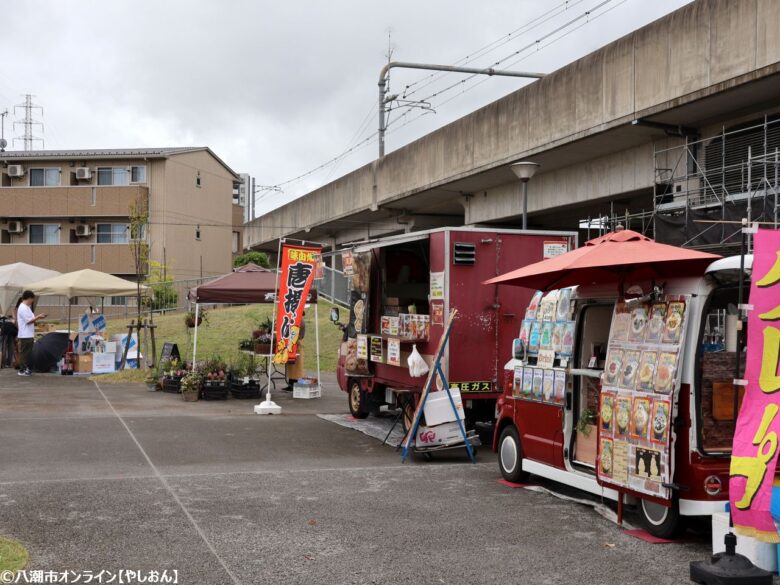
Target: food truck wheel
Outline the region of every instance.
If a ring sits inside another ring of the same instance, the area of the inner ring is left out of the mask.
[[[352,416],[359,419],[363,419],[367,417],[369,413],[368,401],[366,394],[362,389],[360,385],[357,381],[353,381],[350,387],[348,396],[349,408]]]
[[[670,508],[657,503],[649,501],[641,499],[640,510],[643,523],[647,531],[654,536],[667,539],[671,538],[679,534],[683,526],[679,512],[678,501],[674,499]]]
[[[526,481],[530,475],[522,470],[522,451],[517,430],[513,425],[509,425],[502,430],[498,443],[499,465],[501,473],[504,479],[510,482],[519,483]]]

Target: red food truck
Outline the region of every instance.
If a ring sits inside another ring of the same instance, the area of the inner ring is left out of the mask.
[[[500,473],[509,481],[521,482],[531,473],[616,501],[622,493],[628,503],[637,505],[647,530],[658,537],[670,537],[681,528],[685,516],[707,515],[723,510],[728,500],[729,464],[734,425],[734,371],[738,354],[735,311],[738,301],[739,256],[714,261],[702,276],[669,278],[658,291],[650,282],[636,283],[645,294],[629,300],[618,300],[615,285],[591,285],[536,294],[527,307],[513,359],[506,364],[504,392],[498,403],[493,448],[498,453]],[[752,258],[747,255],[744,291],[748,290]]]
[[[464,403],[468,427],[478,420],[494,421],[495,401],[501,394],[501,371],[511,352],[511,341],[516,337],[522,314],[532,291],[500,290],[506,287],[483,287],[481,282],[519,265],[529,264],[574,248],[577,244],[575,232],[534,231],[461,227],[436,229],[389,237],[358,245],[345,253],[345,273],[351,272],[350,315],[338,361],[337,376],[341,389],[347,393],[350,411],[354,417],[364,418],[384,405],[403,406],[413,410],[415,395],[422,390],[426,377],[411,378],[406,359],[415,348],[430,365],[451,309],[459,309],[446,353],[444,368],[451,386],[459,389]]]

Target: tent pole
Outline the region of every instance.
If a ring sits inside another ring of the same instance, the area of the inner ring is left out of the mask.
[[[196,302],[195,313],[195,326],[193,346],[193,355],[192,362],[193,372],[195,369],[197,349],[198,330],[199,312],[199,303]]]
[[[72,298],[68,297],[68,334],[70,337],[71,331],[71,299]]]
[[[317,379],[318,387],[321,391],[322,385],[321,381],[320,362],[320,346],[319,329],[318,306],[318,302],[315,305],[315,326],[316,348],[317,370]]]

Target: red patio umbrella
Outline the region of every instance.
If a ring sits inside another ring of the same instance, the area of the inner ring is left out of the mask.
[[[721,257],[716,255],[659,243],[635,231],[620,229],[586,242],[584,246],[562,255],[541,261],[487,280],[482,284],[507,284],[535,289],[546,290],[571,286],[613,282],[622,283],[626,278],[645,279],[702,274],[707,265]]]

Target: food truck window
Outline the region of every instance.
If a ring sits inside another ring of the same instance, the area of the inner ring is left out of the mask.
[[[733,408],[734,390],[733,382],[738,354],[736,344],[736,309],[738,302],[738,286],[722,285],[715,288],[708,298],[700,327],[696,369],[697,389],[697,427],[700,447],[703,452],[719,453],[727,453],[731,451],[734,426],[734,415]],[[744,353],[740,353],[741,357],[741,370],[744,374]],[[749,283],[745,283],[745,291],[749,290]],[[744,337],[748,334],[745,328]]]
[[[581,329],[578,354],[579,368],[602,369],[604,364],[614,308],[614,303],[585,306],[580,314]],[[595,368],[590,366],[591,360],[594,355],[597,359]]]
[[[416,314],[429,314],[428,297],[430,286],[430,271],[428,247],[428,240],[419,240],[384,248],[383,277],[383,295],[384,315],[412,312],[408,309],[413,304]]]

